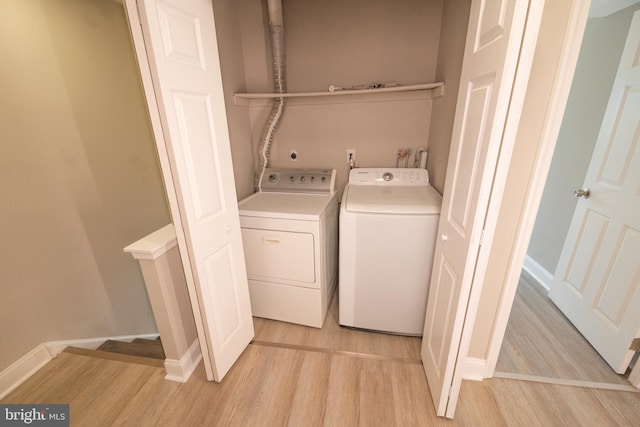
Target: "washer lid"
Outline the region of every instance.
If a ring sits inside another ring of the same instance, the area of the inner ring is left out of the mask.
[[[353,212],[357,212],[403,214],[440,214],[442,199],[440,195],[434,188],[429,185],[413,186],[381,186],[347,185],[346,189],[345,206],[346,211]]]

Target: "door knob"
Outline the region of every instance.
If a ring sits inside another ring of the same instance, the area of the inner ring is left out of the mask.
[[[225,227],[225,231],[228,233],[230,233],[232,228],[231,229],[231,225],[226,225]]]
[[[590,194],[590,190],[586,188],[582,188],[584,189],[579,189],[574,191],[574,196],[579,198],[582,197],[586,199],[589,198]]]
[[[444,234],[443,233],[440,237],[442,242],[446,242],[448,239],[448,235]]]

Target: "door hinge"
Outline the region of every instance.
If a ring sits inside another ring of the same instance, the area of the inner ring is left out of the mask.
[[[481,232],[479,242],[479,246],[482,246],[483,241],[484,237],[484,233],[485,231],[484,228]]]

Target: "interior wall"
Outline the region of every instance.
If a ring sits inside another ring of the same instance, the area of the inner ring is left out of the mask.
[[[239,200],[253,193],[254,189],[254,159],[252,148],[251,128],[248,108],[235,106],[233,102],[233,94],[237,92],[247,92],[247,86],[246,71],[243,52],[243,27],[241,23],[247,20],[251,21],[251,12],[255,13],[259,17],[263,16],[259,13],[259,8],[241,8],[242,2],[231,0],[214,0],[213,3],[217,38],[218,44],[225,101],[237,196]],[[245,17],[241,12],[250,15]],[[257,68],[248,67],[253,71]],[[247,0],[242,0],[246,4]]]
[[[429,133],[429,156],[427,168],[429,172],[431,184],[442,194],[444,187],[457,100],[470,10],[471,0],[448,0],[443,3],[443,10],[441,26],[440,43],[437,60],[436,81],[445,81],[445,95],[433,100],[433,108]]]
[[[288,91],[293,92],[326,91],[330,85],[348,87],[376,82],[395,82],[405,85],[435,81],[443,1],[439,0],[357,0],[346,2],[335,0],[308,0],[303,2],[283,0],[287,63]],[[345,151],[350,148],[356,149],[356,159],[360,167],[391,167],[395,165],[396,150],[401,147],[428,147],[432,100],[423,98],[398,101],[376,101],[371,98],[366,101],[342,102],[335,99],[321,103],[309,102],[291,102],[287,107],[271,153],[271,165],[275,167],[335,168],[338,172],[338,187],[342,187],[346,181],[348,170]],[[270,49],[266,24],[266,2],[252,2],[242,0],[240,14],[248,92],[273,92],[270,76]],[[250,111],[253,144],[255,150],[271,104],[244,108]],[[298,161],[289,160],[290,150],[297,150]]]
[[[498,308],[505,284],[508,265],[512,254],[528,188],[539,146],[548,105],[550,101],[550,89],[555,79],[562,46],[569,17],[571,2],[563,2],[547,1],[544,8],[540,31],[533,60],[532,67],[515,144],[488,264],[469,350],[468,358],[486,359]]]
[[[528,250],[528,256],[534,260],[552,274],[555,272],[560,255],[578,199],[573,196],[573,191],[582,187],[604,115],[632,17],[634,12],[640,8],[640,3],[606,17],[589,19],[587,25],[567,106],[557,143]]]
[[[156,329],[141,273],[136,261],[122,250],[126,245],[167,224],[170,220],[134,55],[122,5],[112,1],[94,0],[77,1],[71,0],[5,0],[0,18],[0,132],[3,141],[0,145],[0,192],[3,196],[0,208],[2,245],[0,249],[0,276],[4,284],[0,304],[0,371],[39,344],[46,341],[132,334],[153,333]]]

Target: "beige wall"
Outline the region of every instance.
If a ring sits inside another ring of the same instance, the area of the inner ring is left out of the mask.
[[[394,81],[405,85],[435,81],[443,1],[397,0],[363,0],[351,1],[327,0],[287,1],[283,3],[286,44],[288,91],[326,91],[330,84],[346,87],[374,82]],[[387,167],[395,165],[395,154],[399,147],[428,147],[432,100],[427,99],[416,100],[375,102],[303,104],[291,102],[287,107],[283,121],[275,138],[271,164],[276,167],[329,167],[338,170],[339,188],[345,184],[347,175],[346,148],[357,149],[356,157],[361,167]],[[266,28],[265,2],[238,2],[248,91],[271,92],[269,44]],[[245,107],[251,114],[251,132],[255,149],[270,106]],[[288,158],[290,150],[297,150],[299,157],[295,163]]]
[[[457,99],[470,9],[471,0],[446,0],[443,5],[442,26],[437,63],[436,81],[445,81],[445,96],[434,99],[429,134],[429,159],[427,167],[430,175],[431,184],[442,193],[444,186]]]
[[[99,0],[74,1],[70,0],[4,0],[0,17],[0,132],[0,195],[0,234],[3,244],[0,249],[2,290],[0,301],[0,371],[43,341],[156,332],[155,325],[138,265],[122,248],[170,221],[126,22],[122,6],[115,2]]]
[[[557,144],[527,254],[551,274],[555,272],[559,258],[577,202],[572,195],[574,190],[582,187],[609,97],[628,30],[634,11],[640,9],[640,3],[610,16],[602,18],[592,18],[588,21],[572,86]]]
[[[246,68],[243,53],[243,28],[241,24],[245,19],[240,11],[252,12],[261,17],[258,8],[241,8],[241,2],[225,0],[215,0],[213,4],[221,65],[226,108],[236,188],[238,199],[242,199],[254,192],[254,174],[251,130],[249,112],[247,108],[235,106],[233,102],[233,94],[237,92],[247,92]]]
[[[547,1],[545,5],[539,38],[537,44],[528,87],[506,185],[489,260],[469,351],[470,358],[486,359],[489,345],[502,292],[505,285],[507,270],[524,205],[529,181],[531,176],[550,97],[550,89],[555,78],[560,56],[561,42],[564,38],[570,10],[571,2],[561,2]]]

